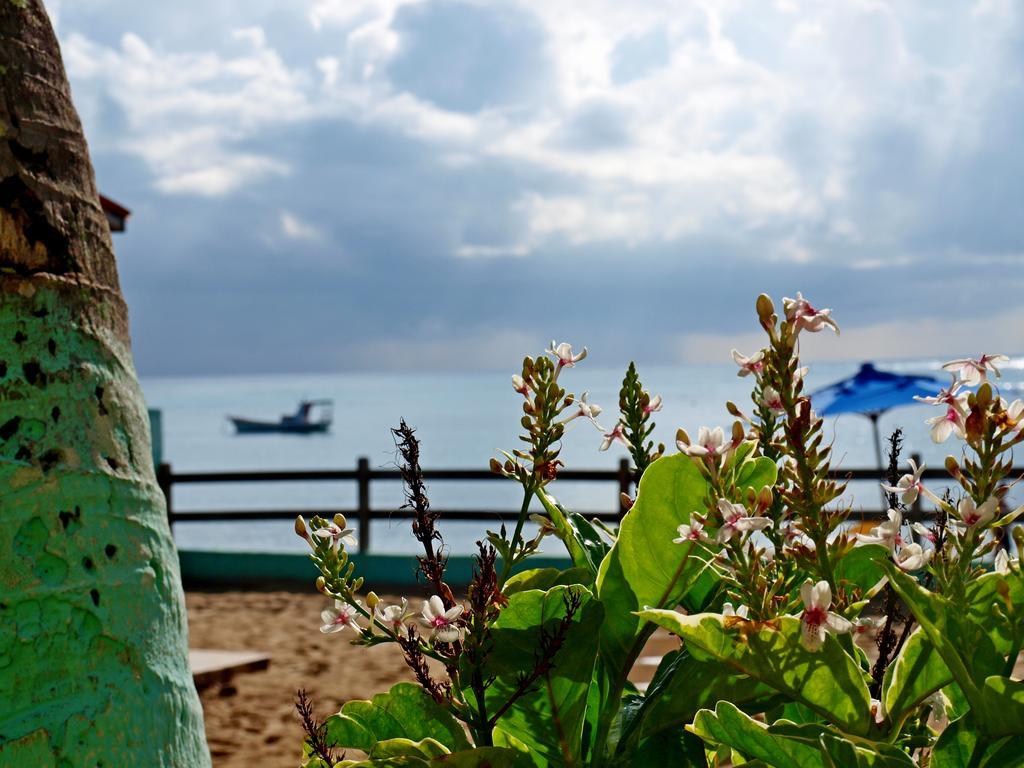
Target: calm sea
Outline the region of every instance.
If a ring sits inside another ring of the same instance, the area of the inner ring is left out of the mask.
[[[345,374],[142,378],[149,407],[163,411],[164,457],[178,471],[354,468],[358,457],[367,456],[372,466],[390,469],[396,462],[390,430],[403,418],[418,430],[425,468],[486,468],[489,458],[517,445],[520,398],[511,388],[509,376],[493,374]],[[723,402],[730,398],[745,409],[749,401],[749,381],[737,377],[731,364],[640,368],[645,387],[664,396],[664,410],[657,415],[655,437],[672,446],[677,425],[694,435],[700,425],[729,425]],[[354,482],[175,486],[176,510],[305,509],[352,508],[355,504]],[[176,523],[174,535],[181,549],[300,553],[304,547],[287,522],[233,523]],[[327,435],[235,435],[226,414],[272,419],[292,410],[302,398],[331,398],[336,403],[333,430]],[[517,509],[520,498],[513,483],[434,482],[428,490],[436,508]],[[936,414],[924,405],[892,410],[880,419],[883,433],[902,426],[907,454],[920,453],[930,465],[939,466],[955,444],[933,445],[923,419]],[[875,464],[869,420],[852,414],[827,421],[837,463],[851,468]],[[578,420],[563,441],[562,458],[570,468],[614,468],[624,453],[619,446],[599,453],[600,434],[588,424]],[[608,407],[606,426],[612,426],[622,371],[591,368],[584,364],[563,374],[566,387],[578,393],[589,389],[589,400]],[[556,497],[569,507],[588,511],[615,510],[618,493],[612,484],[565,482],[552,486]],[[375,522],[371,549],[376,552],[405,553],[417,551],[405,520]],[[452,552],[468,552],[489,525],[448,522],[441,527]],[[827,363],[814,366],[807,380],[811,391],[856,372],[858,364]],[[1024,357],[1005,367],[1001,387],[1006,398],[1024,397]],[[398,483],[373,483],[373,507],[395,509],[402,501]],[[862,482],[850,488],[849,499],[857,508],[878,508],[878,486]],[[940,361],[906,361],[881,364],[888,371],[941,374]]]

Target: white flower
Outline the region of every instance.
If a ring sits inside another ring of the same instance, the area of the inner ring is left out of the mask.
[[[983,354],[979,359],[962,359],[951,361],[941,367],[959,377],[959,381],[965,386],[974,387],[987,380],[987,372],[992,371],[998,379],[1001,374],[997,364],[1001,364],[1009,361],[1008,356],[1000,354],[992,355]]]
[[[913,531],[923,538],[929,541],[933,544],[936,542],[936,534],[934,530],[929,528],[922,523],[916,521],[912,526]]]
[[[524,396],[528,396],[529,392],[529,387],[525,380],[520,375],[512,375],[512,381],[514,390]]]
[[[934,550],[924,550],[918,543],[912,543],[900,549],[902,550],[894,556],[895,563],[903,570],[909,572],[919,570],[927,565],[934,553]]]
[[[913,459],[909,459],[909,463],[913,473],[902,475],[896,486],[890,486],[883,483],[882,487],[887,493],[901,494],[901,503],[908,505],[912,505],[917,499],[923,488],[920,478],[926,466],[918,467]]]
[[[878,699],[871,698],[869,704],[872,715],[875,723],[879,725],[883,724],[886,718],[884,702]]]
[[[775,413],[780,413],[784,411],[784,406],[779,392],[771,387],[766,387],[763,391],[761,400],[762,404]]]
[[[724,430],[720,426],[712,429],[703,426],[699,428],[697,441],[689,445],[679,445],[680,450],[688,455],[697,457],[721,455],[731,450],[731,443],[726,441]]]
[[[718,499],[717,506],[723,518],[723,524],[719,530],[716,539],[720,544],[729,541],[734,535],[762,529],[773,526],[773,521],[767,517],[751,516],[742,504],[734,504],[725,499]]]
[[[575,401],[577,407],[576,411],[562,422],[567,423],[577,418],[582,417],[588,420],[602,432],[604,428],[599,423],[596,418],[603,410],[601,406],[587,402],[589,392],[585,391],[579,399]]]
[[[737,617],[743,619],[747,619],[749,610],[747,605],[742,605],[736,610],[731,602],[727,602],[723,604],[722,613],[722,617]]]
[[[927,698],[921,703],[925,706],[930,706],[932,709],[932,714],[935,719],[941,720],[946,718],[950,701],[940,689]]]
[[[644,407],[644,413],[649,414],[661,411],[663,404],[661,395],[659,394],[650,399],[648,405]]]
[[[585,346],[579,354],[574,355],[571,344],[564,342],[556,345],[553,339],[550,346],[546,352],[554,357],[558,361],[559,369],[563,367],[573,367],[576,363],[581,361],[587,357],[588,352]]]
[[[998,498],[990,497],[977,507],[972,497],[966,496],[959,502],[956,513],[967,527],[986,524],[994,518],[998,507]]]
[[[852,623],[853,632],[857,635],[870,635],[883,625],[885,620],[883,618],[861,617]]]
[[[611,431],[603,435],[603,440],[599,448],[600,451],[607,451],[613,442],[618,442],[628,448],[632,447],[631,443],[625,435],[624,426],[620,420]]]
[[[449,609],[445,610],[443,600],[435,594],[427,601],[423,601],[421,621],[423,625],[432,629],[432,638],[438,641],[448,643],[455,642],[461,638],[463,630],[456,622],[463,612],[463,607],[457,604]]]
[[[1000,549],[995,556],[993,565],[995,572],[1003,574],[1009,574],[1011,569],[1011,563],[1017,563],[1020,558],[1010,558],[1006,550],[1004,549]]]
[[[953,405],[948,405],[945,414],[927,419],[926,423],[932,426],[930,435],[934,443],[943,443],[953,434],[962,439],[966,437],[965,417],[960,407]]]
[[[375,610],[375,614],[380,622],[388,627],[397,634],[401,631],[407,619],[411,616],[411,612],[408,608],[408,603],[407,599],[403,597],[400,605],[378,605]]]
[[[330,539],[332,548],[337,550],[341,542],[349,546],[357,546],[357,541],[353,534],[354,530],[346,527],[347,522],[343,516],[337,514],[335,521],[314,531],[314,535],[321,538]]]
[[[864,544],[881,544],[887,546],[891,551],[902,544],[902,514],[899,510],[890,509],[887,514],[888,520],[871,530],[869,534],[856,534],[857,541]]]
[[[801,587],[800,592],[805,608],[801,616],[802,643],[807,650],[814,651],[819,650],[824,641],[826,633],[845,633],[851,631],[853,625],[846,619],[829,611],[832,595],[828,582],[823,580],[813,585],[809,579]]]
[[[354,607],[340,600],[336,600],[333,608],[326,608],[321,613],[322,626],[319,630],[323,633],[335,633],[351,627],[357,634],[362,631],[356,622],[358,612]]]
[[[706,541],[708,537],[704,530],[704,526],[702,522],[695,517],[691,517],[690,524],[680,524],[677,529],[679,536],[672,541],[680,544],[690,541]]]
[[[766,350],[760,350],[751,357],[747,357],[738,352],[738,350],[734,349],[731,352],[733,361],[740,367],[736,375],[740,377],[745,377],[751,374],[760,375],[764,366],[763,359]]]
[[[795,333],[805,330],[812,333],[821,331],[825,326],[829,326],[838,335],[840,330],[831,316],[831,309],[818,310],[798,292],[796,299],[783,297],[783,303],[786,319],[794,324]]]

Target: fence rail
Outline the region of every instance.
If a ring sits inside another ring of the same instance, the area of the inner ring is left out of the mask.
[[[171,523],[182,522],[292,520],[298,515],[313,515],[330,516],[339,511],[358,523],[359,542],[363,551],[369,551],[371,539],[370,529],[372,520],[392,520],[412,517],[407,510],[373,509],[371,502],[371,490],[373,481],[401,481],[401,473],[396,469],[372,469],[368,458],[358,458],[356,469],[323,470],[232,471],[175,472],[169,463],[161,463],[157,470],[157,480],[166,498],[168,518]],[[356,508],[323,510],[293,509],[258,510],[177,511],[173,503],[173,488],[180,485],[285,482],[329,482],[355,482],[357,493]],[[602,482],[615,483],[617,511],[581,512],[584,516],[608,522],[618,521],[625,510],[621,502],[622,493],[629,494],[634,486],[634,477],[627,459],[621,459],[617,469],[597,470],[564,470],[558,474],[559,481],[580,482]],[[429,481],[508,481],[486,469],[424,469],[424,478]],[[438,509],[439,514],[446,520],[491,522],[499,519],[515,517],[514,510]],[[876,469],[857,468],[830,472],[831,477],[838,480],[879,482],[880,472]],[[950,480],[948,475],[943,469],[925,469],[923,480]],[[884,510],[857,511],[857,516],[866,519],[884,518]],[[1013,474],[1024,474],[1024,468],[1018,468]],[[920,465],[920,457],[914,454],[915,461]]]

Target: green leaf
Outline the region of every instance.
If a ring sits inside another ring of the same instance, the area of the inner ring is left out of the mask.
[[[821,768],[823,764],[821,752],[817,746],[770,733],[767,726],[752,719],[728,701],[719,701],[714,711],[702,709],[696,714],[693,724],[687,728],[708,743],[727,746],[749,758],[762,760],[775,768]]]
[[[326,722],[329,743],[340,748],[357,748],[369,754],[376,742],[400,738],[415,741],[433,739],[453,751],[468,748],[470,744],[460,723],[417,685],[410,683],[398,683],[389,692],[376,695],[372,700],[352,700],[343,705],[339,713],[328,718]]]
[[[1000,676],[990,676],[984,680],[981,692],[985,707],[979,718],[984,717],[985,721],[981,728],[992,738],[1008,736],[1024,735],[1024,682]]]
[[[948,724],[935,743],[931,758],[930,768],[962,768],[968,765],[977,742],[978,731],[973,721],[973,716],[969,713]]]
[[[927,633],[919,626],[912,633],[896,658],[886,671],[883,690],[883,698],[888,716],[897,729],[906,717],[928,696],[953,682],[954,678],[940,654],[936,651]],[[967,620],[980,626],[991,644],[985,669],[978,669],[980,659],[974,659],[975,668],[974,673],[983,676],[999,671],[1000,660],[1010,652],[1012,645],[1012,634],[1005,621],[1001,621],[991,608],[995,602],[1017,606],[1024,604],[1024,582],[1018,578],[1009,578],[997,573],[988,573],[969,585],[967,595],[970,604]],[[940,606],[932,611],[952,611],[952,607]]]
[[[512,594],[493,627],[493,649],[488,657],[485,674],[496,679],[486,692],[486,705],[490,717],[501,708],[515,690],[521,675],[533,669],[542,631],[552,632],[567,612],[564,599],[571,589],[582,597],[582,605],[575,615],[564,644],[555,657],[553,670],[539,679],[530,692],[518,699],[498,721],[497,725],[505,733],[526,745],[536,766],[562,764],[564,752],[579,755],[588,696],[596,659],[599,628],[603,618],[602,607],[583,586],[555,586],[547,591],[529,590]]]
[[[750,704],[748,711],[763,711],[773,705],[777,692],[770,687],[746,675],[739,674],[717,661],[707,662],[697,661],[685,648],[666,655],[659,666],[640,705],[628,716],[623,712],[623,742],[630,742],[645,739],[651,734],[690,723],[698,710],[711,707],[720,700],[727,700],[738,705]]]
[[[384,757],[355,761],[346,760],[337,764],[336,768],[524,768],[532,764],[522,753],[512,749],[496,747],[485,747],[465,750],[428,759],[409,755],[405,756]],[[309,766],[318,768],[323,764],[310,762]]]
[[[610,547],[590,522],[576,513],[568,512],[551,496],[541,487],[534,492],[557,530],[561,532],[561,537],[575,568],[586,570],[591,576],[583,583],[592,584],[597,575],[600,564]]]
[[[1003,713],[999,710],[998,699],[983,691],[979,683],[1001,669],[1004,661],[998,645],[1009,645],[1010,627],[1001,627],[992,605],[998,599],[1015,611],[1022,602],[1013,600],[1015,587],[999,574],[988,574],[972,583],[968,592],[969,610],[965,612],[943,596],[931,593],[892,564],[886,563],[885,567],[893,587],[909,607],[925,635],[974,710],[978,727],[993,736]],[[906,675],[896,678],[894,672],[893,685],[905,686]]]
[[[634,647],[644,622],[634,614],[644,607],[673,607],[679,603],[711,554],[702,547],[674,543],[679,525],[688,522],[692,512],[704,510],[708,485],[690,458],[680,453],[659,458],[647,468],[640,482],[636,502],[623,519],[617,541],[601,564],[597,582],[598,595],[606,610],[606,620],[601,629],[601,659],[615,672],[620,671]]]
[[[855,547],[838,560],[835,571],[837,582],[847,587],[853,587],[863,594],[868,592],[885,578],[885,573],[879,563],[890,556],[889,550],[884,546],[876,544],[868,544]]]
[[[772,622],[758,623],[728,619],[716,614],[682,615],[674,611],[650,610],[641,612],[641,616],[680,636],[692,651],[697,648],[733,669],[748,675],[803,704],[848,733],[865,736],[871,729],[870,698],[865,674],[830,634],[819,651],[808,651],[800,644],[801,629],[799,620],[786,616]]]
[[[592,582],[592,578],[586,569],[573,567],[565,570],[549,567],[550,568],[533,569],[520,572],[513,575],[506,581],[503,591],[506,596],[510,596],[515,593],[530,590],[539,590],[546,591],[555,586],[576,584],[587,585]]]
[[[394,738],[376,742],[372,747],[368,756],[372,758],[397,757],[410,757],[431,758],[451,753],[444,745],[437,741],[429,738],[418,741],[413,741],[406,738]]]

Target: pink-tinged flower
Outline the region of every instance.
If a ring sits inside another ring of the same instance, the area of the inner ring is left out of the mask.
[[[555,341],[552,341],[550,347],[545,351],[554,357],[558,362],[559,368],[566,367],[572,367],[587,357],[588,352],[585,346],[580,353],[574,355],[571,344],[564,342],[556,345]]]
[[[679,537],[674,539],[672,542],[682,544],[691,541],[699,542],[708,540],[708,536],[704,530],[704,523],[695,517],[691,517],[691,523],[679,525],[677,529]]]
[[[457,621],[463,612],[463,607],[457,604],[449,609],[445,610],[443,601],[440,596],[434,595],[427,601],[423,602],[421,623],[431,629],[433,639],[441,642],[450,643],[455,642],[462,638],[463,628],[457,625]]]
[[[611,431],[603,435],[603,440],[599,448],[600,451],[607,451],[613,442],[619,442],[627,448],[633,447],[625,434],[625,428],[621,420],[613,427]]]
[[[784,407],[780,393],[772,387],[767,387],[762,391],[761,403],[775,413],[780,413],[784,411]]]
[[[884,624],[884,618],[861,617],[852,623],[852,631],[858,636],[869,636]]]
[[[876,724],[881,725],[885,722],[886,714],[884,702],[878,699],[871,698],[869,704],[871,713]]]
[[[731,444],[726,441],[724,430],[720,427],[712,429],[703,426],[699,428],[697,441],[688,445],[681,445],[677,443],[681,451],[691,456],[699,457],[721,455],[727,453]]]
[[[899,510],[890,509],[887,513],[888,520],[873,528],[869,534],[856,534],[857,540],[863,544],[880,544],[885,546],[891,551],[904,542],[901,535],[902,525],[902,514]]]
[[[551,519],[546,515],[542,515],[537,513],[533,513],[528,518],[539,527],[538,537],[542,538],[549,535],[553,535],[561,538],[560,532],[554,525]]]
[[[842,634],[853,630],[851,622],[839,615],[829,611],[832,597],[829,583],[823,580],[814,585],[809,579],[801,587],[800,592],[805,608],[801,616],[802,643],[808,651],[817,651],[822,646],[826,633]]]
[[[728,618],[734,618],[747,619],[749,611],[748,606],[742,604],[737,610],[730,601],[723,604],[722,612],[722,616]]]
[[[998,506],[998,499],[991,496],[980,505],[976,505],[972,497],[966,496],[959,502],[956,513],[968,528],[978,525],[983,525],[994,519]]]
[[[966,435],[966,418],[960,408],[954,405],[949,405],[946,409],[946,413],[926,420],[927,424],[931,425],[930,437],[936,443],[943,443],[953,434],[963,440]]]
[[[766,350],[760,350],[751,357],[747,357],[738,352],[738,350],[733,349],[731,353],[733,361],[740,367],[736,375],[740,377],[745,377],[752,374],[759,376],[762,372],[764,367],[763,358]]]
[[[529,386],[521,376],[517,375],[512,375],[512,381],[513,387],[515,391],[521,394],[525,397],[529,395]]]
[[[802,329],[812,333],[821,331],[825,326],[829,326],[838,336],[839,328],[832,318],[830,309],[816,309],[798,291],[796,299],[783,297],[783,303],[786,319],[793,323],[795,332],[799,333]]]
[[[403,597],[400,605],[378,605],[375,609],[376,616],[379,621],[397,634],[402,631],[406,622],[411,616],[411,612],[408,607],[408,603],[407,599]]]
[[[987,372],[992,371],[998,379],[1001,375],[998,365],[1009,361],[1008,356],[1000,354],[992,355],[983,354],[979,359],[962,359],[951,361],[943,365],[943,369],[959,376],[959,380],[964,386],[973,387],[987,380]]]
[[[347,522],[341,514],[335,516],[335,521],[314,531],[314,535],[320,538],[330,540],[332,548],[337,550],[340,544],[344,544],[350,546],[357,546],[357,541],[353,534],[353,529],[347,528]]]
[[[718,499],[717,506],[723,519],[723,523],[718,532],[716,539],[719,543],[724,543],[732,539],[734,535],[762,529],[773,526],[773,522],[770,518],[750,515],[744,506],[740,504],[734,504],[725,499]]]
[[[908,505],[912,505],[917,499],[924,487],[920,479],[925,468],[924,466],[918,467],[914,460],[910,458],[909,462],[912,473],[902,475],[896,486],[890,486],[883,483],[882,487],[887,493],[900,494],[902,503]]]
[[[934,550],[924,550],[918,543],[912,543],[902,548],[899,553],[894,555],[894,562],[903,570],[909,572],[919,570],[927,565],[934,553]]]
[[[353,606],[339,600],[335,600],[334,608],[326,608],[321,613],[322,626],[319,630],[323,633],[336,633],[351,627],[357,634],[362,631],[356,622],[357,610]]]
[[[1005,400],[1001,399],[1004,413],[1004,423],[1011,431],[1018,432],[1024,429],[1024,400],[1016,399],[1011,403],[1007,404]]]
[[[960,394],[961,384],[954,376],[949,387],[943,388],[934,396],[925,396],[915,395],[913,399],[924,404],[935,405],[943,404],[946,405],[958,406],[962,410],[966,408],[966,398]]]
[[[935,545],[936,540],[936,534],[934,530],[929,528],[922,523],[916,521],[912,526],[913,531],[926,540]]]
[[[603,410],[599,405],[588,403],[587,401],[589,393],[585,391],[579,399],[574,402],[578,409],[574,413],[565,419],[563,423],[567,423],[579,417],[585,418],[601,431],[604,429],[599,423],[596,418]]]
[[[644,413],[649,414],[661,411],[663,404],[661,395],[655,395],[644,408]]]

